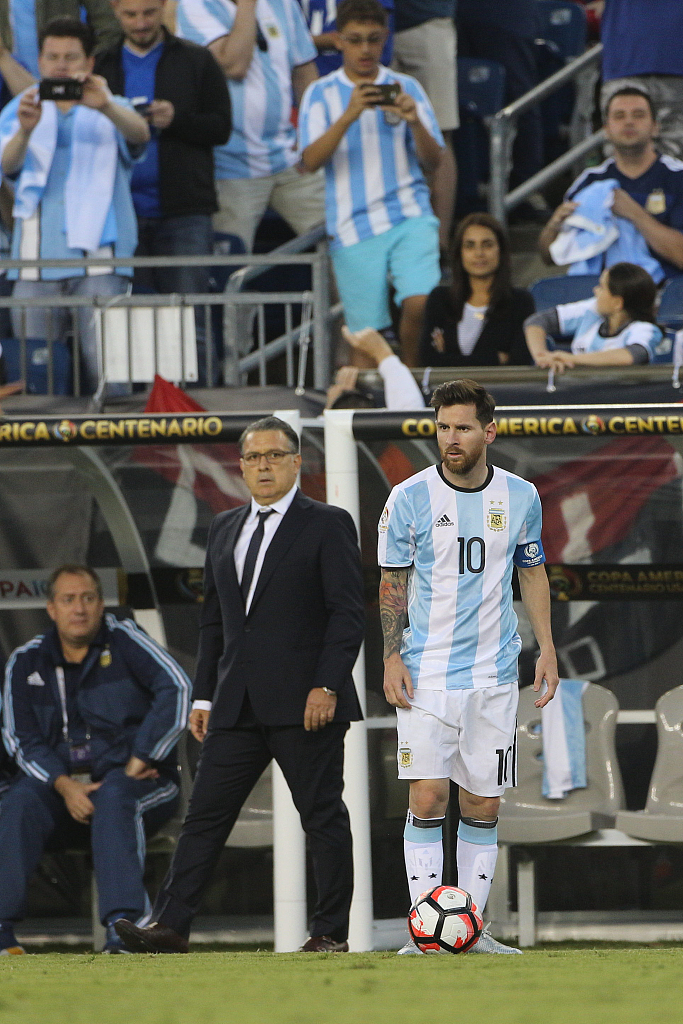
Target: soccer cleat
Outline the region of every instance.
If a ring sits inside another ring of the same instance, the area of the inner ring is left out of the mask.
[[[105,944],[102,950],[103,954],[127,954],[130,952],[125,946],[122,940],[118,935],[113,922],[106,927],[106,939]]]
[[[25,950],[18,942],[11,926],[4,925],[0,927],[0,956],[11,955],[20,955],[25,954]]]
[[[402,948],[397,951],[397,955],[424,955],[423,951],[419,949],[412,939],[409,939]]]
[[[478,941],[469,951],[471,953],[494,954],[522,954],[522,950],[506,945],[492,937],[489,932],[490,923],[485,927]]]

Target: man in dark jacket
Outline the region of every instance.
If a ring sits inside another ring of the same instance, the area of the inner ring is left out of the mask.
[[[138,222],[139,243],[136,256],[208,255],[213,251],[212,214],[218,209],[214,181],[213,147],[227,142],[231,128],[231,106],[225,78],[210,51],[170,34],[163,25],[165,0],[114,0],[113,6],[125,36],[122,43],[100,56],[95,70],[105,77],[114,94],[127,96],[150,123],[153,133],[144,159],[134,167],[131,186]],[[184,266],[136,270],[136,281],[144,288],[166,293],[207,293],[209,267]],[[203,318],[197,324],[200,379],[204,381]]]
[[[175,811],[179,792],[176,743],[187,722],[190,681],[174,660],[132,621],[105,615],[100,580],[92,569],[78,565],[65,565],[53,573],[49,582],[47,610],[55,626],[14,651],[7,663],[3,695],[3,742],[20,770],[3,797],[0,829],[0,954],[24,952],[14,936],[14,925],[23,915],[27,885],[47,843],[73,842],[88,823],[98,889],[100,918],[107,929],[106,953],[122,951],[112,924],[122,917],[138,920],[151,910],[143,884],[145,833],[155,832]]]
[[[248,426],[241,438],[241,470],[252,499],[248,505],[220,514],[212,523],[207,546],[200,640],[190,728],[203,747],[189,807],[170,870],[154,907],[154,923],[143,927],[119,920],[116,930],[132,952],[187,953],[190,928],[202,895],[245,799],[272,758],[281,767],[308,838],[318,898],[304,952],[346,951],[353,882],[352,847],[348,813],[342,799],[344,739],[350,723],[362,717],[351,673],[363,638],[364,606],[360,556],[354,522],[345,510],[311,500],[296,488],[301,462],[298,435],[287,423],[271,415]]]

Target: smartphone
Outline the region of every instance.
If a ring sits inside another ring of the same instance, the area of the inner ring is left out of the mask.
[[[76,101],[82,99],[83,89],[83,83],[77,79],[71,78],[45,78],[40,81],[39,88],[39,100],[69,101]]]
[[[136,97],[131,100],[131,104],[134,110],[141,115],[145,117],[148,112],[150,107],[150,100],[146,97]]]
[[[376,105],[395,105],[396,100],[400,94],[401,88],[398,82],[378,85],[365,83],[365,88],[372,88],[378,90],[382,97],[377,101]]]

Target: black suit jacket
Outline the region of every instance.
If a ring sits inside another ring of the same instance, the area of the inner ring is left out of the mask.
[[[276,726],[302,724],[308,692],[314,687],[326,686],[338,693],[335,721],[354,721],[362,717],[351,674],[364,634],[364,601],[360,556],[354,524],[346,510],[317,502],[298,491],[267,549],[248,615],[245,610],[235,570],[234,547],[250,509],[250,504],[218,515],[212,524],[208,539],[198,662],[193,698],[212,701],[211,729],[235,725],[246,693],[259,723]]]
[[[442,367],[499,365],[498,351],[507,353],[511,365],[527,365],[533,362],[526,344],[523,326],[524,320],[534,312],[534,302],[530,293],[524,289],[513,288],[510,295],[488,311],[481,333],[472,352],[467,356],[462,353],[458,343],[458,322],[455,318],[451,287],[439,285],[428,296],[424,316],[419,360],[421,366]],[[436,327],[444,333],[445,350],[442,354],[435,349],[431,334]]]
[[[172,101],[176,114],[170,126],[159,132],[159,185],[162,213],[164,217],[197,214],[210,214],[218,209],[214,181],[213,147],[227,142],[231,129],[231,104],[224,75],[210,50],[172,35],[164,29],[164,43],[155,78],[155,98]],[[96,63],[95,71],[106,79],[111,91],[117,95],[125,95],[125,79],[122,61],[122,42],[115,47],[100,55]]]

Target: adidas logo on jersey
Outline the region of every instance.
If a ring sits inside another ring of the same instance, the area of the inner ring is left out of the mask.
[[[435,524],[435,528],[453,526],[453,523],[445,513],[437,520]]]

